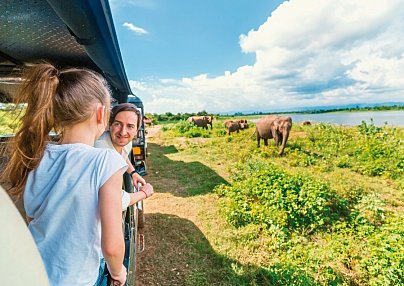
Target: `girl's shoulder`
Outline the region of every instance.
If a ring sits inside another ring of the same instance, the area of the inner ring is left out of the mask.
[[[81,143],[75,143],[73,144],[47,144],[46,150],[51,154],[53,153],[57,155],[68,154],[70,158],[82,158],[95,159],[99,158],[100,161],[105,159],[110,160],[123,160],[119,153],[114,150],[106,148],[97,148]]]
[[[107,148],[98,148],[92,147],[92,152],[97,155],[103,157],[110,159],[119,159],[123,161],[124,161],[121,155],[115,150]]]

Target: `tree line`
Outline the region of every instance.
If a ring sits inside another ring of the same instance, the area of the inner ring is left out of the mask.
[[[225,115],[228,116],[240,116],[257,115],[280,114],[290,113],[297,114],[315,114],[322,113],[339,112],[346,111],[350,112],[363,111],[383,111],[400,110],[404,110],[404,105],[391,105],[389,106],[360,107],[359,106],[347,108],[323,109],[319,109],[299,111],[272,112],[254,112],[250,113],[236,112],[232,115]],[[211,115],[215,117],[219,117],[219,114],[213,114],[209,113],[204,110],[196,113],[175,113],[168,112],[160,114],[154,113],[146,113],[145,117],[152,120],[153,124],[157,124],[159,122],[174,122],[178,121],[185,120],[191,116],[206,116]]]
[[[153,113],[147,113],[146,112],[145,117],[151,120],[152,120],[153,124],[157,124],[159,122],[166,122],[164,123],[170,122],[174,122],[183,120],[187,120],[189,117],[194,116],[211,116],[209,115],[216,116],[220,116],[217,114],[212,114],[208,113],[205,111],[199,111],[201,112],[193,113],[180,113],[174,114],[170,112],[166,112],[161,114]]]

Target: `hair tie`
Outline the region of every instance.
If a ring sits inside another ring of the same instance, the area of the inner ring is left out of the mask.
[[[55,77],[59,78],[60,74],[60,71],[55,67],[52,69],[51,76],[55,76]]]

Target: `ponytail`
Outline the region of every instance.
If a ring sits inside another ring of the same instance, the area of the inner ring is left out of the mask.
[[[21,120],[21,125],[15,136],[10,142],[12,149],[10,159],[2,175],[2,181],[6,181],[10,182],[11,186],[9,190],[10,194],[18,197],[22,194],[29,172],[37,167],[44,153],[45,147],[49,139],[49,133],[52,129],[56,130],[54,114],[54,100],[56,91],[59,84],[59,71],[50,64],[43,63],[33,66],[26,71],[23,84],[17,95],[15,101],[17,109],[24,103],[28,104]]]

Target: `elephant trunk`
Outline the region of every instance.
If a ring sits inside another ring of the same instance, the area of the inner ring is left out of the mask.
[[[290,130],[290,128],[285,127],[282,133],[282,144],[281,149],[279,155],[283,156],[284,150],[286,146],[286,142],[287,142]]]

